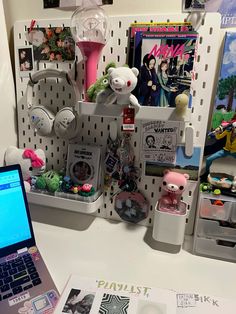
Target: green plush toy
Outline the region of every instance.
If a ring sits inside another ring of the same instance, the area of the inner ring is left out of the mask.
[[[106,67],[105,69],[105,73],[101,78],[97,79],[97,81],[88,88],[87,93],[90,102],[96,102],[96,98],[98,93],[104,90],[109,86],[108,75],[108,69],[112,67],[115,68],[116,66],[114,62],[110,62]]]
[[[35,184],[36,188],[40,189],[44,189],[49,191],[50,192],[54,192],[58,190],[59,190],[61,180],[61,176],[56,172],[52,170],[51,170],[49,171],[48,171],[39,177],[37,179]]]

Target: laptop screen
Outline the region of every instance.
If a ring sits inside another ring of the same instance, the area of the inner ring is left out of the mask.
[[[0,250],[5,248],[28,240],[32,238],[31,229],[31,224],[29,221],[29,216],[28,209],[26,205],[24,192],[22,187],[23,183],[20,172],[20,169],[16,169],[19,167],[9,166],[11,167],[4,167],[0,169]]]

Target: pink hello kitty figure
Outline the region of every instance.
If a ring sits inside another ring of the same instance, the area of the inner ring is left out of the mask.
[[[186,187],[189,176],[188,174],[183,174],[168,170],[165,170],[163,179],[162,184],[162,190],[166,193],[162,195],[159,201],[159,210],[165,211],[174,210],[178,210],[180,209],[181,197]]]

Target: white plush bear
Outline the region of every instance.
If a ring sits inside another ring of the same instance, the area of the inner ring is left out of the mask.
[[[9,146],[6,151],[4,157],[6,166],[7,165],[20,164],[25,185],[26,191],[30,191],[30,180],[32,176],[34,176],[42,174],[45,170],[46,159],[44,151],[41,149],[34,150],[26,148],[27,149],[20,149],[14,146]]]
[[[102,103],[106,105],[115,104],[127,106],[128,105],[134,106],[136,110],[136,114],[139,109],[140,109],[140,105],[136,97],[131,93],[137,85],[137,77],[139,73],[138,69],[126,67],[122,67],[114,68],[112,67],[108,69],[108,74],[109,86],[112,91],[108,93],[105,91],[98,94],[96,101],[98,103]]]

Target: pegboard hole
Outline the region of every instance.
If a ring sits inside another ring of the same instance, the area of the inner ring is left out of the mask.
[[[151,198],[155,197],[154,196],[154,192],[151,193]]]
[[[200,101],[200,105],[202,106],[204,102],[202,98]]]
[[[203,39],[202,35],[199,39],[199,43],[202,44],[203,40]]]
[[[193,93],[193,97],[197,96],[196,95],[196,90],[194,90]]]
[[[193,196],[192,195],[192,191],[189,191],[189,197]]]
[[[110,53],[113,54],[113,47],[110,47]]]
[[[147,183],[144,188],[145,188],[146,191],[148,188]]]
[[[199,79],[198,78],[198,73],[195,73],[195,80]]]
[[[200,122],[202,117],[200,114],[198,117],[198,121]]]
[[[120,62],[120,57],[121,56],[117,55],[117,62]]]
[[[120,20],[119,22],[119,28],[123,27],[122,26],[122,22]]]
[[[110,215],[111,217],[113,213],[111,212],[113,211],[110,211]]]
[[[213,33],[213,27],[210,27],[209,32],[210,35],[214,34]]]
[[[196,137],[198,138],[200,134],[200,132],[198,131],[196,131]]]
[[[137,145],[136,141],[134,141],[134,147],[138,146]]]
[[[159,187],[159,191],[160,193],[162,189],[160,188],[162,187]]]
[[[155,179],[152,179],[152,184],[155,184]]]
[[[204,90],[206,87],[206,82],[203,82],[202,86]]]
[[[152,223],[152,219],[150,217],[149,222],[150,225]]]
[[[207,53],[210,53],[211,49],[211,47],[209,45],[207,48]]]
[[[100,214],[101,210],[100,212],[100,208],[98,208],[98,214]]]
[[[191,111],[193,114],[194,110],[194,107],[192,107]]]
[[[24,106],[23,103],[21,107],[22,109],[23,110],[24,110]]]
[[[208,69],[208,64],[205,64],[205,69],[203,70],[207,71]]]
[[[200,58],[201,59],[199,54],[197,57],[197,62],[200,62]]]
[[[201,25],[204,25],[205,23],[205,19],[203,17],[202,20]]]
[[[153,210],[153,206],[151,204],[150,209],[151,212]]]

